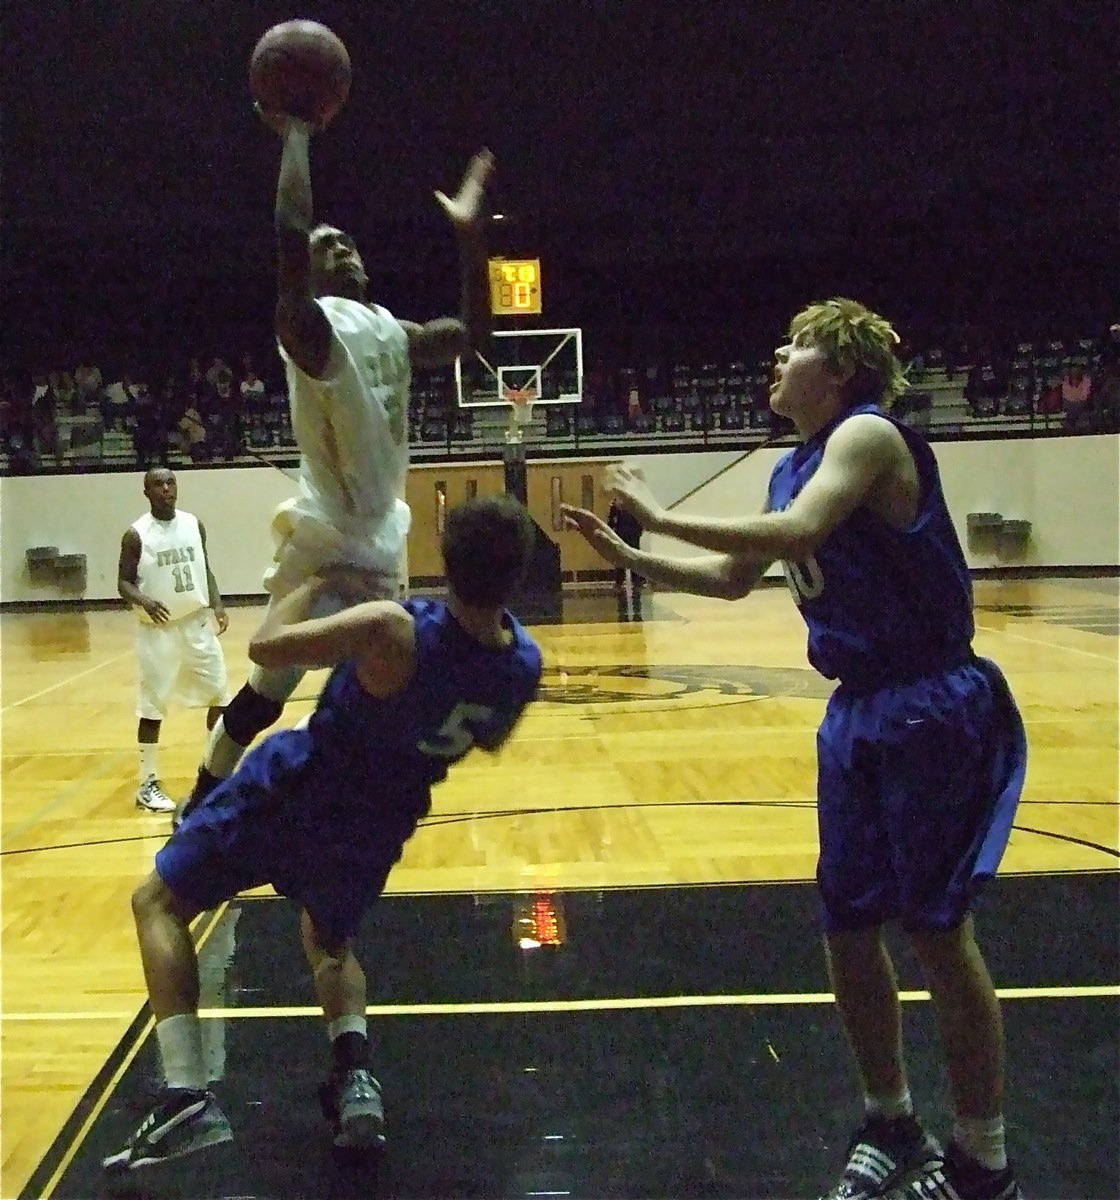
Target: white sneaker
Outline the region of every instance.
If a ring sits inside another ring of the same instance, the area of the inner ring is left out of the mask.
[[[175,803],[163,790],[159,780],[153,776],[148,778],[139,788],[136,798],[136,806],[143,809],[154,812],[172,812],[176,808]]]

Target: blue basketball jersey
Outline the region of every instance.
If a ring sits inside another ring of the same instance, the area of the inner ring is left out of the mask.
[[[778,462],[768,485],[771,510],[787,509],[819,467],[828,438],[843,421],[854,414],[871,413],[894,424],[906,441],[919,471],[922,497],[917,518],[911,528],[898,531],[862,505],[833,530],[807,561],[782,563],[786,579],[808,627],[808,658],[821,674],[860,689],[872,689],[933,674],[964,662],[970,655],[974,628],[971,578],[946,505],[934,454],[922,437],[878,407],[870,404],[854,407]]]
[[[353,663],[342,663],[332,671],[306,728],[320,769],[342,767],[380,788],[393,779],[412,785],[432,785],[445,777],[450,764],[465,756],[474,745],[493,750],[500,746],[512,730],[526,705],[536,696],[542,671],[541,649],[510,613],[504,621],[512,634],[511,644],[496,649],[479,643],[460,626],[443,601],[411,598],[403,603],[415,621],[416,669],[404,690],[386,698],[373,697],[360,685]]]

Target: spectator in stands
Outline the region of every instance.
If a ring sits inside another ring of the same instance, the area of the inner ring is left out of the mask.
[[[241,364],[242,370],[238,388],[240,399],[239,411],[243,435],[251,431],[258,436],[258,440],[263,439],[263,429],[266,421],[267,403],[266,389],[264,382],[257,373],[250,355],[247,353],[242,356]]]
[[[134,417],[133,440],[137,465],[147,467],[160,464],[167,458],[167,426],[163,416],[160,403],[145,383],[136,383],[129,389],[134,405]]]
[[[104,389],[102,394],[101,409],[106,429],[125,429],[133,412],[134,402],[132,394],[133,382],[131,374],[127,371],[122,371],[119,377],[108,384]]]
[[[1079,364],[1068,367],[1060,387],[1062,410],[1065,415],[1066,428],[1074,432],[1088,432],[1092,424],[1092,379]]]
[[[1120,372],[1120,323],[1113,323],[1099,340],[1095,356],[1095,365],[1099,373],[1110,371]]]
[[[194,400],[188,400],[187,405],[177,425],[175,440],[181,453],[196,462],[205,460],[208,456],[206,426]]]
[[[233,383],[233,374],[232,369],[226,361],[220,356],[215,356],[205,374],[206,380],[217,394],[222,384],[228,389],[232,389]]]
[[[58,463],[61,453],[61,446],[57,423],[58,407],[57,396],[45,373],[39,372],[33,376],[34,387],[31,410],[34,449],[41,460],[46,457],[51,457]]]
[[[84,414],[99,409],[103,384],[102,373],[99,367],[90,364],[90,359],[86,359],[75,369],[74,378],[76,389],[76,411]]]
[[[1094,403],[1095,411],[1095,427],[1100,432],[1120,432],[1120,322],[1112,325],[1100,342],[1095,359]]]
[[[972,416],[977,417],[985,417],[999,414],[1004,391],[1004,382],[997,367],[994,353],[988,348],[984,348],[977,357],[977,361],[969,371],[964,391],[964,395]]]
[[[215,457],[226,459],[235,457],[240,450],[240,413],[233,389],[232,371],[223,371],[215,373],[210,408],[204,415],[211,453]]]

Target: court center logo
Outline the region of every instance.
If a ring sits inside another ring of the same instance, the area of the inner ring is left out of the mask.
[[[545,670],[539,697],[543,702],[565,705],[603,705],[669,701],[690,707],[696,705],[718,705],[769,698],[788,697],[827,699],[834,685],[810,669],[730,665],[665,665],[623,664],[607,665],[553,666]]]

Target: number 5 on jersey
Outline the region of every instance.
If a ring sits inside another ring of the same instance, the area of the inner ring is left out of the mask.
[[[482,723],[493,715],[493,710],[486,706],[461,701],[453,709],[438,731],[433,739],[425,739],[418,743],[418,749],[423,753],[431,756],[451,759],[461,757],[474,743],[477,734],[471,726],[472,722]]]

